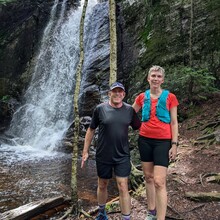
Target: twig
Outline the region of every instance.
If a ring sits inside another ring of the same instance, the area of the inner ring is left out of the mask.
[[[171,209],[171,211],[172,211],[176,214],[181,217],[181,213],[180,213],[175,209],[168,204],[167,207]]]
[[[120,213],[122,212],[119,210],[117,211],[113,211],[107,212],[107,214],[111,214]]]
[[[183,220],[185,218],[179,217],[174,217],[166,215],[166,219],[171,220]]]
[[[62,220],[67,218],[72,212],[73,210],[73,206],[71,206],[62,217],[57,220]]]
[[[92,216],[82,209],[81,209],[78,211],[86,217],[89,218],[94,219]]]
[[[190,212],[195,210],[199,208],[203,208],[201,207],[205,206],[205,204],[201,204],[201,205],[195,207],[187,211],[181,212],[182,214]]]
[[[203,180],[204,174],[200,174],[199,177],[200,177],[200,181],[203,187],[205,187],[204,183],[203,185]]]

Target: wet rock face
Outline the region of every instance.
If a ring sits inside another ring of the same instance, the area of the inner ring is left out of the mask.
[[[100,3],[95,6],[89,24],[86,29],[85,34],[85,54],[84,65],[82,73],[81,88],[79,100],[79,110],[80,116],[91,116],[92,112],[96,105],[108,100],[109,82],[110,62],[109,64],[110,54],[110,49],[109,16],[109,5],[108,1],[104,0],[105,1],[99,1]],[[118,37],[117,41],[118,47],[118,67],[117,80],[123,83],[125,82],[126,75],[123,72],[123,66],[121,60],[121,47],[122,43],[121,32],[121,26],[118,18],[117,31]],[[119,8],[117,5],[116,11],[118,16],[120,16],[119,12]]]
[[[85,34],[85,49],[84,68],[83,66],[81,85],[79,101],[79,108],[80,116],[84,116],[89,115],[91,116],[92,112],[96,105],[103,101],[107,100],[107,92],[109,88],[108,81],[109,83],[109,57],[110,45],[109,26],[108,7],[108,3],[102,3],[97,5],[96,5],[92,13],[91,19],[86,29]]]
[[[0,106],[1,112],[0,116],[1,124],[0,130],[4,130],[10,120],[14,110],[14,104],[12,109],[12,105],[10,100],[20,99],[22,92],[30,80],[30,76],[23,77],[22,74],[28,70],[30,61],[37,50],[39,42],[41,38],[43,30],[49,17],[52,4],[53,4],[53,0],[45,1],[27,0],[25,1],[8,1],[0,3],[0,74]]]
[[[11,98],[7,100],[7,97],[4,97],[0,102],[0,133],[7,129],[12,116],[15,111],[19,105],[19,103],[16,99],[12,98]]]
[[[42,1],[28,0],[26,1],[6,1],[8,2],[0,5],[0,67],[0,98],[4,95],[18,96],[14,93],[20,93],[25,82],[20,78],[22,73],[28,68],[28,64],[33,56],[33,52],[37,50],[38,43],[41,38],[42,32],[45,25],[48,19],[53,1]]]

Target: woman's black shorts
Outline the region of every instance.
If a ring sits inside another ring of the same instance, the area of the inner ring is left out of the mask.
[[[156,165],[168,167],[169,163],[169,151],[171,147],[171,140],[169,139],[159,139],[147,138],[139,135],[138,144],[140,155],[140,157],[142,162],[153,162],[155,166]]]

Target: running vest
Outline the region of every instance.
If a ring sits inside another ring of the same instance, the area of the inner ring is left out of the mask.
[[[167,90],[163,90],[158,100],[156,107],[156,115],[159,120],[165,123],[170,123],[171,119],[170,118],[170,113],[167,108],[166,105],[167,100],[169,93],[169,91]],[[150,118],[151,105],[150,94],[150,90],[146,90],[144,100],[144,104],[142,110],[142,121],[145,122],[149,120]]]

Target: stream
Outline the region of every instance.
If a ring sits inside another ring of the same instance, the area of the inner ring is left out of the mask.
[[[71,190],[70,186],[71,176],[71,155],[69,154],[60,153],[51,157],[47,156],[43,156],[39,158],[32,159],[28,158],[21,160],[18,158],[11,158],[11,162],[8,162],[8,154],[13,155],[13,151],[2,151],[1,148],[0,153],[0,213],[10,210],[31,202],[53,197],[60,196],[70,197]],[[84,168],[82,169],[78,167],[78,173],[77,177],[78,181],[78,196],[82,201],[83,207],[89,207],[97,205],[96,195],[97,179],[95,164],[95,160],[88,160]],[[109,200],[117,195],[116,184],[112,181],[109,187]],[[80,166],[81,161],[79,159],[78,164]],[[12,159],[18,159],[16,161]]]
[[[59,0],[55,0],[51,11],[50,18],[43,34],[40,48],[34,60],[31,80],[28,88],[24,94],[21,104],[13,115],[9,129],[0,138],[0,212],[4,212],[34,201],[63,195],[69,197],[71,193],[70,185],[71,179],[71,154],[59,152],[62,141],[71,125],[74,119],[73,108],[73,98],[75,83],[75,74],[79,59],[79,29],[81,14],[84,0],[79,7],[68,12],[67,9],[67,0],[63,0],[60,5]],[[86,52],[85,56],[97,60],[100,55],[109,50],[109,42],[100,44],[98,36],[99,30],[96,26],[101,21],[106,13],[108,3],[97,4],[97,0],[90,0],[86,14],[85,29],[88,29],[86,38],[87,40]],[[97,204],[96,199],[97,175],[94,160],[89,160],[84,169],[78,168],[78,194],[84,205],[89,206]],[[110,184],[109,193],[109,198],[116,196],[116,184]],[[99,53],[95,53],[92,49],[99,44]],[[85,58],[84,68],[92,62]],[[98,21],[90,19],[94,16],[98,18]],[[87,28],[88,23],[90,28]]]

